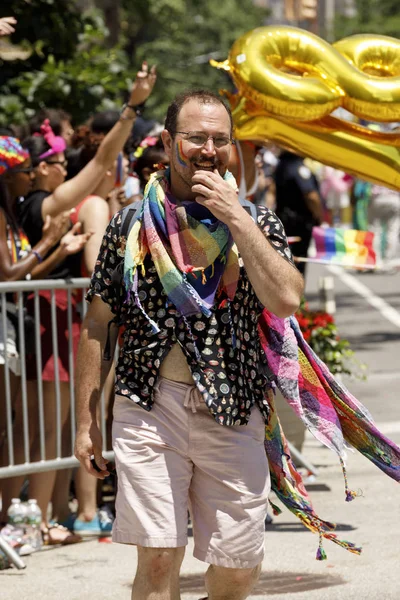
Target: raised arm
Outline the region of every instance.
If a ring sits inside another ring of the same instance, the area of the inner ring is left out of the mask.
[[[84,234],[91,229],[94,233],[84,247],[84,263],[87,273],[91,274],[94,268],[99,252],[104,233],[108,225],[110,218],[109,206],[106,200],[98,196],[92,196],[84,203],[79,212],[79,218],[82,224]]]
[[[269,310],[279,317],[283,318],[292,315],[299,306],[304,287],[304,280],[297,269],[277,252],[261,230],[246,211],[239,205],[236,212],[232,214],[228,224],[233,237],[245,266],[246,272],[260,302]]]
[[[103,140],[94,158],[72,179],[57,187],[55,191],[43,201],[42,210],[43,219],[48,215],[52,216],[74,207],[93,191],[108,168],[113,164],[128,138],[132,128],[136,115],[135,107],[144,103],[150,95],[156,80],[156,71],[154,65],[149,72],[147,63],[143,63],[142,70],[138,72],[136,79],[133,85],[128,103],[122,112],[119,120]]]

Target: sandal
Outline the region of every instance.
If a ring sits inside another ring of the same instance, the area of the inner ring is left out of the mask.
[[[74,544],[79,542],[83,539],[80,535],[72,533],[65,527],[57,523],[56,523],[42,529],[42,533],[43,545],[47,546],[54,545],[67,545]]]

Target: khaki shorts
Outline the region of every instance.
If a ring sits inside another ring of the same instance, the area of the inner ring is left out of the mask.
[[[116,503],[116,519],[113,529],[113,541],[146,547],[169,548],[181,547],[187,545],[188,509],[192,519],[195,557],[207,563],[230,568],[251,568],[262,562],[264,550],[264,527],[270,483],[268,463],[264,448],[264,421],[258,408],[254,405],[248,426],[222,426],[215,422],[196,387],[160,378],[152,411],[148,412],[127,398],[117,395],[114,408],[113,440],[118,478],[118,489]]]

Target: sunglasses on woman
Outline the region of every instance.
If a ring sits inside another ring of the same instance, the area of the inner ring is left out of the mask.
[[[60,165],[64,168],[66,168],[68,165],[68,161],[66,160],[62,160],[64,161],[44,161],[48,164],[51,165]]]

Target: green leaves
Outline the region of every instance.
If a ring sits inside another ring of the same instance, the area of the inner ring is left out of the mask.
[[[111,21],[104,0],[92,0],[89,4],[98,8],[88,13],[81,13],[78,8],[83,3],[72,0],[23,0],[19,3],[14,0],[2,0],[1,13],[16,15],[19,24],[13,40],[16,44],[26,39],[34,50],[30,59],[24,62],[16,61],[7,65],[0,63],[0,96],[10,95],[15,99],[8,106],[17,100],[19,109],[13,114],[8,109],[0,114],[0,124],[20,123],[28,118],[32,112],[44,106],[62,108],[72,114],[75,123],[84,122],[93,113],[104,108],[119,107],[127,99],[127,93],[136,72],[144,59],[158,67],[158,81],[146,108],[146,117],[163,120],[168,105],[175,94],[185,89],[206,87],[217,92],[222,88],[233,88],[229,76],[225,73],[212,68],[209,64],[209,58],[225,59],[234,41],[245,32],[261,25],[266,15],[265,10],[255,6],[253,0],[228,0],[213,3],[194,0],[113,0],[120,17],[120,28]],[[109,30],[119,30],[118,44],[109,49]]]
[[[339,16],[335,22],[335,39],[341,39],[350,35],[361,33],[386,35],[398,38],[400,34],[400,13],[398,0],[356,0],[356,15],[352,17]]]
[[[134,70],[130,69],[125,52],[119,46],[109,50],[104,42],[107,32],[102,19],[93,19],[88,16],[76,38],[76,44],[71,55],[61,56],[46,52],[39,69],[27,69],[10,78],[0,89],[1,97],[11,94],[12,98],[18,99],[18,110],[13,114],[10,109],[10,103],[6,103],[5,110],[0,113],[0,124],[5,125],[12,123],[17,124],[24,122],[37,110],[43,106],[62,108],[71,114],[75,123],[83,123],[94,111],[103,109],[103,102],[107,101],[107,108],[120,105],[126,96],[130,81],[134,76]],[[39,46],[42,53],[47,46],[46,41],[41,41]]]
[[[222,88],[232,88],[231,80],[227,74],[209,66],[209,58],[225,59],[234,41],[245,32],[261,25],[266,16],[266,11],[255,6],[252,0],[224,0],[224,2],[199,2],[192,0],[184,2],[168,0],[160,4],[160,10],[154,11],[154,7],[158,7],[159,3],[150,2],[152,20],[149,21],[146,12],[142,15],[138,10],[135,14],[136,19],[143,19],[139,26],[136,37],[129,39],[139,64],[144,57],[151,63],[157,64],[158,72],[158,82],[149,103],[153,113],[160,121],[164,118],[167,106],[175,94],[189,88],[207,88],[217,92]],[[123,5],[127,15],[134,17],[132,3],[126,0]]]
[[[337,327],[332,316],[321,311],[309,311],[307,304],[303,299],[300,307],[295,315],[305,339],[317,355],[328,367],[332,374],[347,374],[359,379],[366,379],[366,366],[356,359],[355,355],[348,341],[340,337]]]

